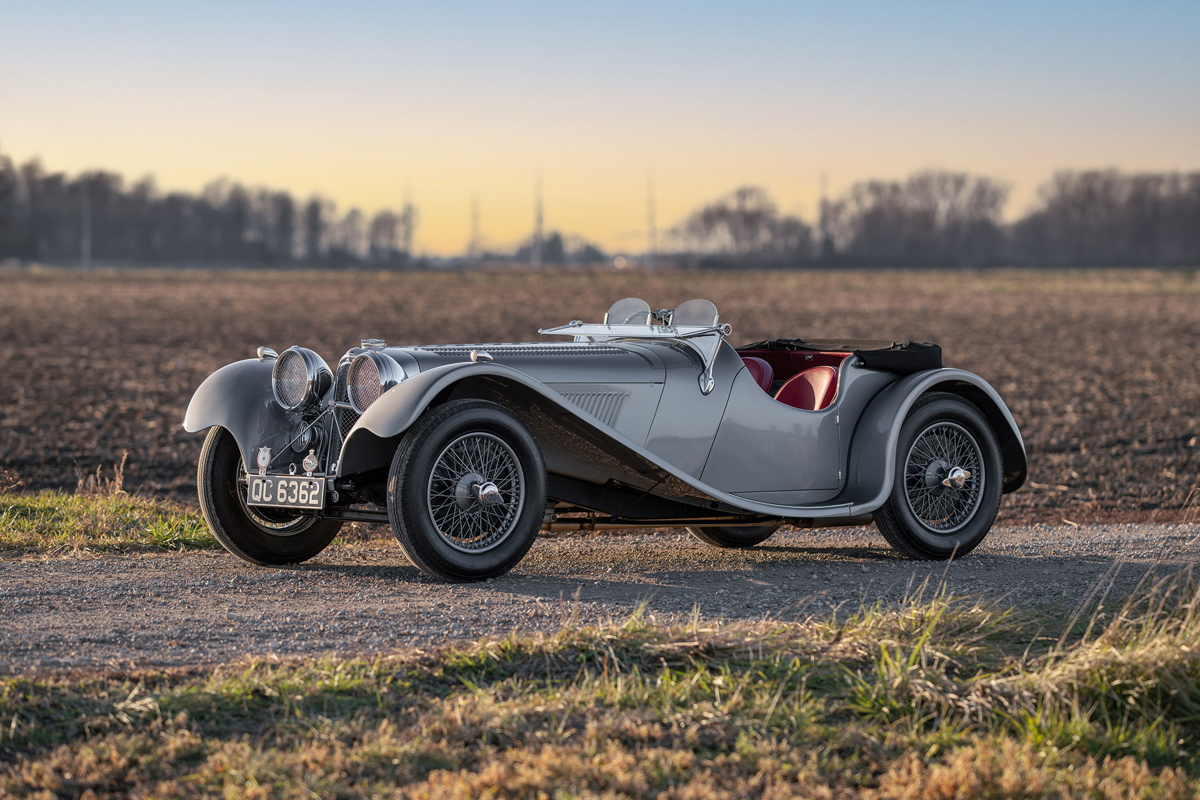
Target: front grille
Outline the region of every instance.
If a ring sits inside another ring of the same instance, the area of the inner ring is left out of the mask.
[[[335,416],[340,434],[343,440],[357,421],[360,415],[351,408],[347,407],[338,407],[335,412]],[[350,362],[343,362],[338,366],[335,394],[335,400],[340,403],[348,403],[347,380]]]
[[[358,420],[360,415],[351,408],[339,408],[337,411],[337,422],[343,439],[347,436],[350,430]]]

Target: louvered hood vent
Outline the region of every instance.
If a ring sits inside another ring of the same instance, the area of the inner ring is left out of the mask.
[[[567,400],[610,427],[614,427],[624,403],[629,396],[628,392],[565,392],[561,395]]]

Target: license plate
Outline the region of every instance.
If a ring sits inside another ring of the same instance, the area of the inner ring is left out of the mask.
[[[249,476],[247,501],[249,505],[284,508],[311,509],[322,509],[324,504],[325,488],[325,477],[287,476],[271,476],[267,477]]]

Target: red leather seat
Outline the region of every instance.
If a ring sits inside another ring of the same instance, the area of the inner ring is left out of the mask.
[[[837,371],[831,366],[816,366],[798,373],[786,382],[775,396],[776,400],[792,407],[807,410],[821,410],[831,403],[836,393]]]
[[[742,357],[750,374],[758,384],[764,391],[769,393],[774,379],[774,374],[773,369],[769,363],[762,359],[754,357]]]

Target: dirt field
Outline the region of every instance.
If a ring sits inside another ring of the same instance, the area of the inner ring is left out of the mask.
[[[385,274],[336,272],[128,271],[9,270],[0,270],[0,465],[32,488],[75,487],[81,474],[112,468],[128,450],[125,486],[193,501],[194,466],[202,438],[179,427],[190,395],[208,373],[228,362],[250,356],[258,345],[313,347],[331,362],[362,336],[381,337],[394,344],[538,339],[537,327],[599,317],[614,299],[635,294],[660,308],[697,296],[714,299],[738,344],[774,336],[908,338],[942,343],[946,364],[978,372],[1003,394],[1022,428],[1030,454],[1031,483],[1002,504],[1001,521],[1188,521],[1198,517],[1194,490],[1200,480],[1200,282],[1193,272],[969,272],[618,273],[443,273]]]

